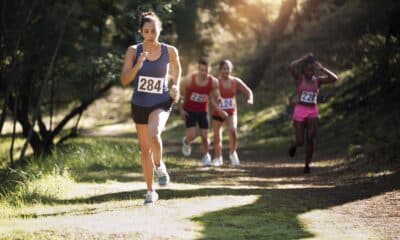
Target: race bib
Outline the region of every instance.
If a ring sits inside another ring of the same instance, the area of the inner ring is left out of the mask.
[[[164,78],[160,78],[145,76],[139,76],[138,80],[138,91],[141,92],[151,93],[158,94],[162,94],[163,90],[164,80]]]
[[[221,103],[219,105],[220,108],[224,110],[227,109],[234,109],[234,99],[232,98],[223,98]]]
[[[208,95],[196,93],[197,92],[193,92],[190,97],[190,100],[195,102],[202,103],[206,102],[208,98]]]
[[[301,102],[306,103],[316,104],[317,102],[317,93],[305,91],[302,91],[300,99]]]

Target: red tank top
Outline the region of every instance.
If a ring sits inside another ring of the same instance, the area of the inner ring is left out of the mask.
[[[304,77],[303,76],[300,82],[300,83],[297,87],[297,103],[299,103],[305,105],[316,105],[317,103],[317,99],[320,85],[319,78],[318,78],[314,76],[312,78],[313,81],[310,83],[306,81]]]
[[[236,100],[237,84],[235,80],[233,79],[227,80],[231,82],[230,86],[227,88],[224,87],[223,82],[225,80],[219,79],[219,89],[222,100],[222,101],[219,105],[220,108],[228,113],[229,117],[230,115],[231,117],[236,110]],[[214,110],[212,115],[218,115],[218,111]]]
[[[187,87],[186,92],[184,104],[183,106],[185,110],[191,111],[194,112],[208,112],[208,97],[210,93],[212,90],[212,83],[213,83],[211,75],[208,75],[207,78],[208,81],[206,85],[202,86],[199,86],[196,82],[196,76],[194,73],[192,76],[191,84]]]

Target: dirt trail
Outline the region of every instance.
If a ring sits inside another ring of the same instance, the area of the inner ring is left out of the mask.
[[[342,177],[350,175],[332,162],[333,157],[316,156],[319,161],[315,162],[310,175],[302,174],[302,156],[291,159],[283,154],[270,155],[250,149],[241,149],[240,153],[242,164],[238,169],[227,166],[220,168],[204,168],[198,163],[196,167],[181,170],[171,168],[170,172],[173,183],[165,189],[159,191],[160,199],[154,207],[143,207],[144,184],[140,182],[112,182],[104,184],[77,183],[73,191],[81,193],[67,200],[64,204],[45,205],[39,210],[29,210],[35,218],[20,218],[0,219],[0,238],[6,236],[22,236],[30,239],[29,234],[35,234],[44,238],[69,239],[202,239],[206,227],[200,222],[192,220],[194,217],[231,208],[254,204],[265,196],[272,200],[266,203],[278,208],[297,209],[299,204],[304,204],[303,208],[292,212],[299,220],[304,229],[311,233],[314,239],[400,239],[400,182],[399,171],[382,176],[370,177],[367,182],[363,177],[358,179]],[[179,154],[179,142],[167,142],[165,152],[169,155]],[[74,198],[87,199],[81,203],[74,202]],[[198,157],[199,153],[194,151],[193,156]],[[50,214],[39,214],[45,212]]]
[[[101,239],[108,239],[129,238],[134,237],[134,239],[194,239],[200,236],[199,232],[202,230],[202,226],[197,223],[190,221],[190,217],[201,215],[205,213],[218,210],[252,203],[258,197],[254,196],[218,196],[214,197],[203,197],[193,198],[189,201],[185,201],[178,199],[166,201],[161,199],[155,206],[143,206],[132,200],[132,206],[128,206],[122,209],[106,211],[90,214],[59,216],[44,217],[23,220],[19,219],[15,219],[2,223],[0,229],[0,233],[4,234],[11,230],[14,231],[24,231],[29,233],[46,232],[51,232],[60,237],[74,237],[86,239],[91,239],[97,236]]]

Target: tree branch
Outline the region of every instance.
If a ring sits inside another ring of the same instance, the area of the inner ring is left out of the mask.
[[[44,122],[42,118],[42,117],[41,113],[39,113],[37,121],[38,121],[39,128],[40,134],[43,137],[41,138],[45,138],[49,135],[49,131],[48,131]]]
[[[107,91],[113,86],[113,83],[108,83],[106,86],[101,89],[91,98],[82,102],[79,106],[73,109],[69,114],[65,116],[62,120],[55,128],[51,134],[52,137],[54,137],[60,133],[60,132],[65,126],[69,121],[77,115],[81,113],[92,103],[99,98]]]

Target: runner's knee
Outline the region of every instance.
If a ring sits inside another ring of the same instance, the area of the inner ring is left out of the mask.
[[[150,146],[142,146],[141,144],[140,148],[142,159],[145,158],[143,159],[147,159],[151,157],[151,151]]]

